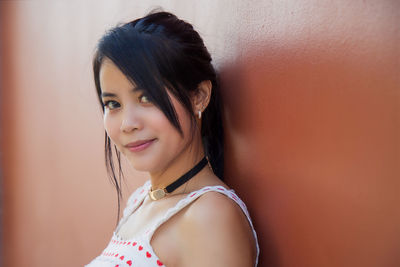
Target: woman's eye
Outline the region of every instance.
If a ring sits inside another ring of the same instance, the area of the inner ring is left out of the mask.
[[[151,102],[148,96],[146,95],[142,95],[139,97],[139,101],[142,103],[150,103]]]
[[[120,104],[118,102],[111,100],[109,101],[105,101],[103,105],[106,108],[112,110],[120,107]]]

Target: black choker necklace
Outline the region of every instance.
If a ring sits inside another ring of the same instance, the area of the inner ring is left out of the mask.
[[[204,167],[207,163],[208,162],[206,157],[204,157],[201,161],[190,170],[179,178],[173,182],[163,189],[149,190],[149,195],[152,200],[158,200],[166,196],[166,194],[171,193],[176,189],[185,183],[193,177],[204,168]]]

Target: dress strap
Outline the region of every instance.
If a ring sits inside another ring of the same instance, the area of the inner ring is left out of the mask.
[[[181,210],[204,194],[208,192],[217,192],[221,193],[225,195],[234,201],[239,205],[246,217],[252,229],[253,234],[255,239],[257,252],[256,263],[256,267],[258,263],[259,251],[260,251],[258,243],[257,235],[254,229],[249,213],[245,204],[236,194],[233,189],[229,190],[222,186],[207,186],[196,191],[192,192],[182,199],[173,207],[167,210],[164,216],[162,217],[146,232],[145,237],[150,244],[150,242],[155,231],[164,223]]]
[[[124,224],[129,217],[141,204],[142,203],[151,187],[151,183],[149,179],[144,185],[138,188],[132,193],[127,202],[127,204],[123,212],[123,216],[119,222],[114,234],[118,232],[120,227]]]

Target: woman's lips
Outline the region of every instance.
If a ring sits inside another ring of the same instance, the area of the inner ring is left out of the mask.
[[[134,142],[132,142],[124,146],[132,152],[138,152],[142,151],[151,145],[156,139],[153,139],[149,140],[141,140]]]

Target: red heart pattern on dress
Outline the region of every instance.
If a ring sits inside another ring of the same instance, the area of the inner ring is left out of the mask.
[[[144,248],[141,246],[139,246],[138,249],[140,251]]]
[[[162,266],[164,264],[159,260],[157,260],[157,265]]]
[[[151,256],[152,255],[148,252],[146,252],[146,255],[149,259]]]
[[[130,259],[129,261],[125,262],[130,266],[132,265],[132,261]]]

